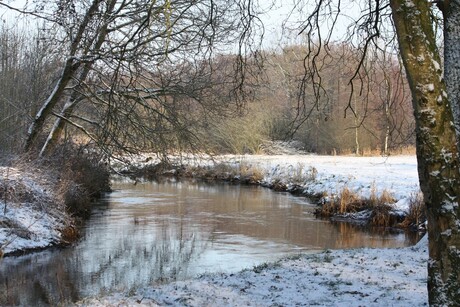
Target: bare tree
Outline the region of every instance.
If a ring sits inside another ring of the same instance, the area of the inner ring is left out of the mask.
[[[55,79],[54,71],[60,63],[48,46],[43,41],[43,34],[38,27],[31,31],[22,30],[28,24],[11,24],[4,22],[0,27],[0,89],[0,139],[1,147],[0,151],[9,152],[21,150],[18,140],[23,138],[30,118],[36,113],[40,103],[49,90],[49,81]]]
[[[402,58],[411,92],[416,124],[416,140],[419,180],[427,207],[429,246],[430,259],[428,265],[429,278],[428,283],[429,303],[436,306],[447,305],[452,306],[460,302],[460,254],[458,250],[460,246],[460,211],[458,202],[460,181],[457,140],[453,123],[452,109],[457,116],[455,120],[458,123],[458,64],[460,50],[458,46],[458,36],[460,24],[460,1],[363,0],[355,2],[361,7],[361,13],[357,18],[354,26],[349,27],[348,38],[360,47],[363,55],[349,84],[352,89],[347,110],[353,112],[353,101],[354,93],[363,93],[361,72],[366,63],[369,50],[373,47],[381,49],[391,47],[397,37],[397,48]],[[319,35],[321,39],[320,46],[327,49],[334,27],[344,8],[344,1],[317,1],[311,6],[304,2],[298,2],[297,7],[314,9],[308,12],[301,29],[303,33]],[[445,73],[444,77],[435,34],[433,30],[437,18],[434,3],[438,4],[444,13],[445,33]],[[321,95],[321,74],[315,57],[310,56],[306,65],[305,84],[312,84]],[[329,25],[329,34],[321,36],[323,24]],[[313,55],[319,53],[312,48]],[[309,40],[310,47],[314,40]],[[444,82],[445,77],[448,87]]]
[[[410,90],[399,59],[395,55],[391,54],[384,50],[375,50],[375,62],[373,65],[371,80],[372,84],[370,93],[373,97],[374,103],[372,107],[377,117],[372,119],[377,123],[376,128],[380,129],[381,141],[381,150],[382,154],[386,155],[390,154],[390,149],[394,149],[398,146],[402,146],[410,144],[415,130],[413,118],[406,115],[413,113],[410,98]]]
[[[361,81],[364,88],[362,96],[355,92],[351,103],[354,113],[349,110],[344,118],[344,110],[348,108],[351,91],[349,83],[362,56],[361,51],[349,43],[334,42],[329,44],[327,49],[316,55],[316,59],[321,61],[321,85],[324,90],[321,98],[317,99],[311,87],[305,87],[299,107],[299,83],[303,82],[305,56],[309,53],[308,48],[299,44],[288,46],[278,51],[266,52],[265,60],[266,86],[259,89],[256,100],[277,110],[273,112],[273,126],[271,138],[282,139],[288,136],[303,143],[307,150],[320,153],[356,153],[359,146],[359,153],[379,150],[383,145],[387,128],[392,137],[389,142],[393,149],[400,147],[414,145],[415,141],[409,137],[414,133],[413,120],[407,119],[407,112],[412,113],[409,91],[396,56],[373,48],[372,52],[368,54],[366,66],[361,69]],[[387,102],[388,121],[382,122],[382,112],[384,112],[384,102]],[[392,89],[389,97],[387,89]],[[387,73],[386,83],[382,81],[385,77]],[[381,59],[381,54],[387,57]]]
[[[65,47],[60,75],[51,94],[46,98],[30,126],[28,136],[24,145],[26,151],[35,146],[41,146],[40,155],[48,155],[62,138],[65,127],[69,125],[78,130],[100,146],[110,145],[132,151],[145,149],[155,141],[140,142],[140,136],[145,141],[152,137],[158,137],[157,143],[171,144],[194,137],[186,123],[185,101],[194,101],[194,107],[213,108],[222,106],[211,98],[209,88],[218,82],[233,83],[232,91],[237,102],[246,99],[243,82],[248,76],[245,64],[252,53],[253,40],[252,25],[257,22],[252,1],[238,1],[205,0],[187,1],[182,0],[150,1],[145,0],[129,1],[106,1],[94,0],[89,2],[56,0],[51,2],[38,1],[25,8],[14,8],[4,3],[0,5],[19,11],[27,16],[42,19],[49,31],[56,32],[49,43]],[[232,74],[227,75],[225,80],[213,77],[217,72],[212,62],[218,52],[236,52],[237,56],[233,57]],[[176,142],[160,141],[167,134],[155,133],[160,131],[176,134]],[[37,144],[38,136],[48,132],[48,138],[44,144]],[[54,121],[49,132],[47,124],[53,117]],[[121,126],[130,128],[124,131]]]

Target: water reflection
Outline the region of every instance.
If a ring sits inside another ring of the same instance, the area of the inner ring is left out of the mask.
[[[416,239],[404,233],[386,233],[367,231],[353,225],[316,220],[312,215],[313,207],[304,199],[255,187],[223,185],[212,185],[196,182],[173,182],[134,184],[125,182],[119,182],[114,185],[115,191],[96,207],[90,220],[85,227],[82,240],[71,248],[46,251],[25,256],[4,258],[0,264],[0,305],[52,305],[114,290],[128,291],[135,288],[171,280],[188,278],[204,272],[223,271],[235,271],[267,261],[271,261],[288,254],[327,248],[376,247],[393,247],[414,244]]]

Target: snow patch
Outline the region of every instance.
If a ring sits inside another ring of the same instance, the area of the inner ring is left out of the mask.
[[[54,201],[50,191],[39,183],[39,179],[30,177],[19,170],[12,168],[0,167],[0,185],[3,189],[5,198],[0,201],[0,251],[5,254],[22,251],[47,247],[59,243],[61,239],[60,229],[64,228],[67,219],[69,219],[64,210],[59,209]]]
[[[441,70],[441,66],[437,61],[432,58],[431,61],[432,59],[432,63],[435,68],[435,70],[439,71]]]
[[[412,8],[416,6],[415,5],[411,0],[406,0],[405,3],[406,7]]]
[[[174,306],[420,306],[427,305],[427,274],[426,265],[428,258],[427,239],[423,238],[419,244],[414,247],[397,249],[360,249],[327,251],[318,254],[302,255],[284,259],[272,264],[268,264],[234,274],[208,274],[192,280],[176,282],[138,290],[130,294],[119,293],[100,298],[90,298],[77,303],[82,306],[130,305],[159,306],[169,305]]]
[[[450,237],[452,234],[452,230],[450,229],[448,229],[442,232],[441,233],[442,236],[445,236]]]
[[[424,55],[419,55],[418,57],[417,55],[417,60],[419,63],[423,63],[425,60],[425,59]]]

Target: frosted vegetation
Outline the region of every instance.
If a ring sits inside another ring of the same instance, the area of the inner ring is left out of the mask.
[[[324,206],[321,215],[373,222],[381,226],[424,227],[424,219],[419,190],[415,158],[411,156],[383,158],[334,157],[338,154],[371,155],[413,153],[416,134],[421,187],[427,198],[431,226],[435,230],[451,194],[458,196],[457,183],[455,136],[450,126],[452,120],[458,128],[459,116],[450,117],[450,105],[458,116],[456,70],[457,36],[458,15],[446,13],[445,73],[441,70],[432,23],[459,1],[358,1],[359,16],[349,15],[351,24],[343,40],[333,41],[332,33],[342,24],[336,22],[346,3],[321,0],[312,6],[297,2],[300,20],[279,30],[303,35],[286,44],[263,50],[256,37],[263,28],[251,1],[222,1],[174,2],[112,1],[75,2],[78,7],[62,6],[62,1],[39,1],[25,2],[21,16],[14,25],[4,21],[0,27],[0,89],[0,158],[27,152],[31,156],[50,157],[63,143],[94,144],[109,158],[127,153],[154,152],[180,167],[160,169],[160,173],[250,183],[307,195]],[[75,236],[74,222],[62,205],[69,190],[74,197],[80,193],[79,185],[48,185],[48,176],[27,175],[35,170],[1,168],[0,251],[7,254],[64,243]],[[152,289],[140,290],[136,299],[147,304],[258,304],[290,304],[296,301],[289,290],[277,284],[296,263],[286,260],[281,274],[269,265],[256,273],[267,272],[269,291],[252,289],[252,279],[243,273],[214,280],[208,276],[217,292],[211,297],[188,289],[212,289],[194,281],[165,286],[165,296]],[[330,266],[328,274],[306,269],[307,281],[325,286],[315,291],[323,298],[303,297],[318,305],[330,305],[333,298],[343,297],[344,305],[400,304],[421,305],[426,303],[422,288],[407,285],[408,293],[388,288],[382,278],[374,291],[380,295],[376,298],[362,289],[374,285],[344,278],[346,287],[336,281],[343,273]],[[411,274],[426,271],[420,267],[425,261],[419,249],[335,252],[318,259],[326,269],[329,257],[340,259],[339,266],[348,264],[377,276],[386,276],[392,267],[405,269],[398,273],[420,286],[426,283],[426,276]],[[293,137],[305,151],[333,156],[239,156],[243,154],[272,153],[263,146],[267,140],[284,140]],[[138,168],[117,169],[134,176],[158,171],[157,160],[149,155],[140,155]],[[437,240],[430,240],[431,255],[442,255],[452,242],[457,242],[456,231],[447,236],[431,233]],[[180,152],[235,154],[208,158],[168,156]],[[445,291],[438,272],[430,270],[431,289]],[[383,260],[394,255],[407,262],[408,267]],[[448,222],[438,225],[458,225],[456,212],[449,212]],[[7,10],[19,3],[0,1],[2,9]],[[116,304],[124,295],[114,295],[105,302]],[[447,262],[433,259],[431,269]],[[452,268],[439,266],[446,277]],[[316,280],[313,276],[325,276],[329,281]],[[225,50],[239,50],[236,54],[225,54]],[[303,270],[314,258],[300,265]],[[413,216],[412,220],[400,220],[404,216]],[[429,297],[444,297],[436,292]],[[441,83],[443,74],[448,86]],[[323,35],[322,24],[328,26]],[[22,31],[25,24],[31,31]]]
[[[391,306],[421,306],[427,304],[426,278],[427,242],[425,237],[416,247],[393,249],[364,249],[327,251],[311,255],[301,255],[262,265],[234,274],[225,273],[205,275],[191,280],[175,282],[169,284],[108,295],[104,297],[86,299],[79,303],[85,306],[118,304],[156,306],[168,305],[177,306],[225,306],[240,306],[244,305],[257,306],[279,305],[286,306],[304,305],[331,306],[381,306],[387,304]],[[310,194],[319,194],[326,198],[334,197],[346,188],[363,197],[379,196],[385,191],[391,194],[395,201],[392,205],[393,210],[407,213],[410,200],[418,191],[416,159],[412,156],[378,157],[348,157],[305,155],[253,156],[236,156],[226,155],[209,159],[193,157],[181,157],[181,162],[197,173],[203,170],[197,166],[228,172],[226,178],[230,177],[253,176],[259,184],[271,186],[275,183],[285,185],[288,189],[296,185]],[[141,166],[152,162],[148,155],[136,158],[134,164]]]
[[[126,169],[119,165],[120,171],[131,175],[156,176],[157,172],[168,175],[178,171],[180,176],[187,176],[215,180],[214,179],[262,185],[277,190],[287,191],[307,196],[322,206],[320,215],[339,217],[366,222],[375,217],[376,209],[384,209],[388,213],[384,218],[389,220],[376,220],[373,224],[379,226],[399,226],[424,227],[424,219],[422,201],[419,190],[416,158],[411,156],[369,157],[341,156],[326,156],[302,154],[288,146],[283,146],[284,155],[227,155],[211,157],[193,156],[170,157],[170,163],[182,166],[173,171],[168,168],[162,170],[153,166],[159,162],[149,155],[136,156]],[[409,216],[411,220],[402,221],[404,216]],[[394,216],[393,220],[387,216]]]
[[[426,303],[426,274],[427,246],[424,240],[417,247],[394,249],[365,249],[326,251],[320,254],[303,255],[260,266],[234,274],[215,274],[202,276],[195,279],[121,293],[111,294],[105,297],[88,298],[78,304],[87,306],[120,304],[131,305],[137,304],[150,306],[163,305],[183,306],[224,305],[269,305],[278,304],[287,306],[306,303],[324,306],[332,304],[378,306],[389,304],[393,306],[420,306]],[[391,194],[395,201],[392,205],[395,210],[407,212],[409,199],[418,191],[416,161],[414,156],[374,157],[319,156],[314,155],[243,156],[226,155],[207,159],[203,157],[180,157],[181,162],[191,170],[218,168],[227,172],[232,176],[257,176],[258,183],[269,186],[275,183],[284,185],[288,188],[296,186],[312,194],[319,194],[326,198],[335,196],[345,187],[359,195],[367,197],[387,191]],[[69,221],[49,191],[45,181],[38,176],[27,175],[14,168],[2,168],[2,189],[12,192],[1,200],[2,217],[0,232],[0,241],[4,253],[53,245],[64,240],[60,232]],[[140,166],[155,162],[147,155],[138,157],[131,162]]]

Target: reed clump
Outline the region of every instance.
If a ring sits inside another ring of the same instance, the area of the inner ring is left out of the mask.
[[[357,194],[351,190],[347,187],[344,187],[337,196],[333,196],[325,197],[322,206],[316,210],[316,215],[322,217],[330,217],[338,215],[343,215],[349,213],[354,213],[362,211],[368,209],[368,204]]]
[[[371,192],[369,197],[365,198],[359,195],[348,187],[344,187],[337,196],[324,197],[322,206],[316,210],[316,216],[324,218],[337,217],[343,217],[353,219],[361,219],[365,218],[367,224],[371,226],[390,227],[395,225],[401,222],[401,217],[394,213],[392,204],[396,201],[388,190],[384,190],[379,194],[375,188],[371,188]]]

